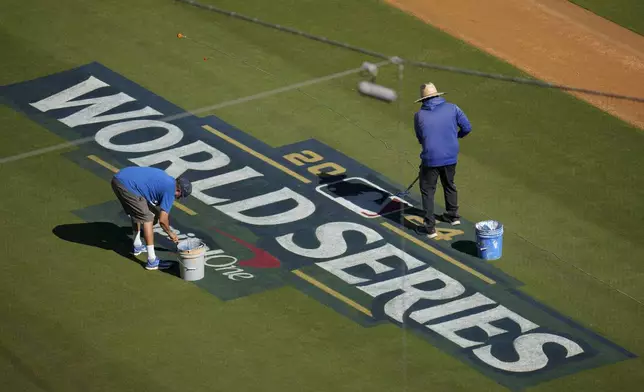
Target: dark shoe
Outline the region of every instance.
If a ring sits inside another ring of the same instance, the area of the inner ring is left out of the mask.
[[[425,235],[432,239],[436,237],[437,237],[437,233],[435,229],[436,228],[429,228],[428,226],[422,225],[424,226],[418,226],[415,228],[415,232],[419,235]]]
[[[453,225],[460,225],[461,223],[459,218],[447,215],[448,214],[444,214],[440,216],[439,220],[450,224]]]

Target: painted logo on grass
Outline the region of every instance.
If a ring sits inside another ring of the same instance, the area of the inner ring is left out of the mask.
[[[179,232],[203,238],[209,248],[207,277],[195,283],[222,299],[231,299],[291,284],[366,326],[375,326],[384,322],[407,326],[431,344],[456,357],[509,388],[519,389],[568,374],[634,357],[630,353],[517,290],[519,283],[492,266],[466,253],[474,238],[470,223],[464,222],[463,228],[440,227],[436,242],[415,235],[411,229],[417,220],[411,199],[394,196],[401,189],[352,159],[313,139],[274,149],[215,117],[198,118],[181,114],[185,111],[95,62],[79,68],[27,82],[2,87],[2,94],[8,104],[68,140],[92,136],[94,141],[67,155],[71,160],[109,180],[111,167],[133,165],[162,167],[171,176],[186,175],[193,183],[193,194],[181,211],[172,211],[172,224]],[[102,220],[127,224],[116,201],[75,212],[88,221]]]

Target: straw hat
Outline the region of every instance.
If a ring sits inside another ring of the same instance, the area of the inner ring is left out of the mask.
[[[444,92],[438,92],[434,84],[432,83],[427,83],[420,86],[420,92],[421,98],[415,101],[415,102],[419,102],[424,100],[430,98],[438,96],[445,94]]]

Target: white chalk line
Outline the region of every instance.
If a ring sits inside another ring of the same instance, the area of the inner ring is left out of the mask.
[[[34,150],[32,151],[4,158],[0,158],[0,164],[2,164],[20,160],[40,155],[59,150],[65,149],[69,147],[81,145],[90,142],[94,140],[94,136],[90,137],[87,137],[67,142],[52,146]]]
[[[213,105],[207,106],[162,118],[158,121],[171,121],[187,117],[244,103],[289,91],[343,77],[363,71],[361,67],[324,76],[293,84],[279,88],[240,98],[235,99]],[[85,144],[94,141],[94,136],[77,139],[71,141],[7,157],[0,158],[0,164],[3,164],[42,155],[47,153]],[[379,66],[391,63],[390,61],[384,61],[377,64]]]

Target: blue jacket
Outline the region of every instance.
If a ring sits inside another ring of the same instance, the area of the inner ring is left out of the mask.
[[[457,105],[447,102],[443,97],[436,97],[424,101],[419,111],[415,114],[414,123],[416,136],[422,147],[420,158],[424,166],[435,167],[456,164],[458,159],[459,147],[458,138],[462,138],[471,132],[471,124],[462,110]]]

